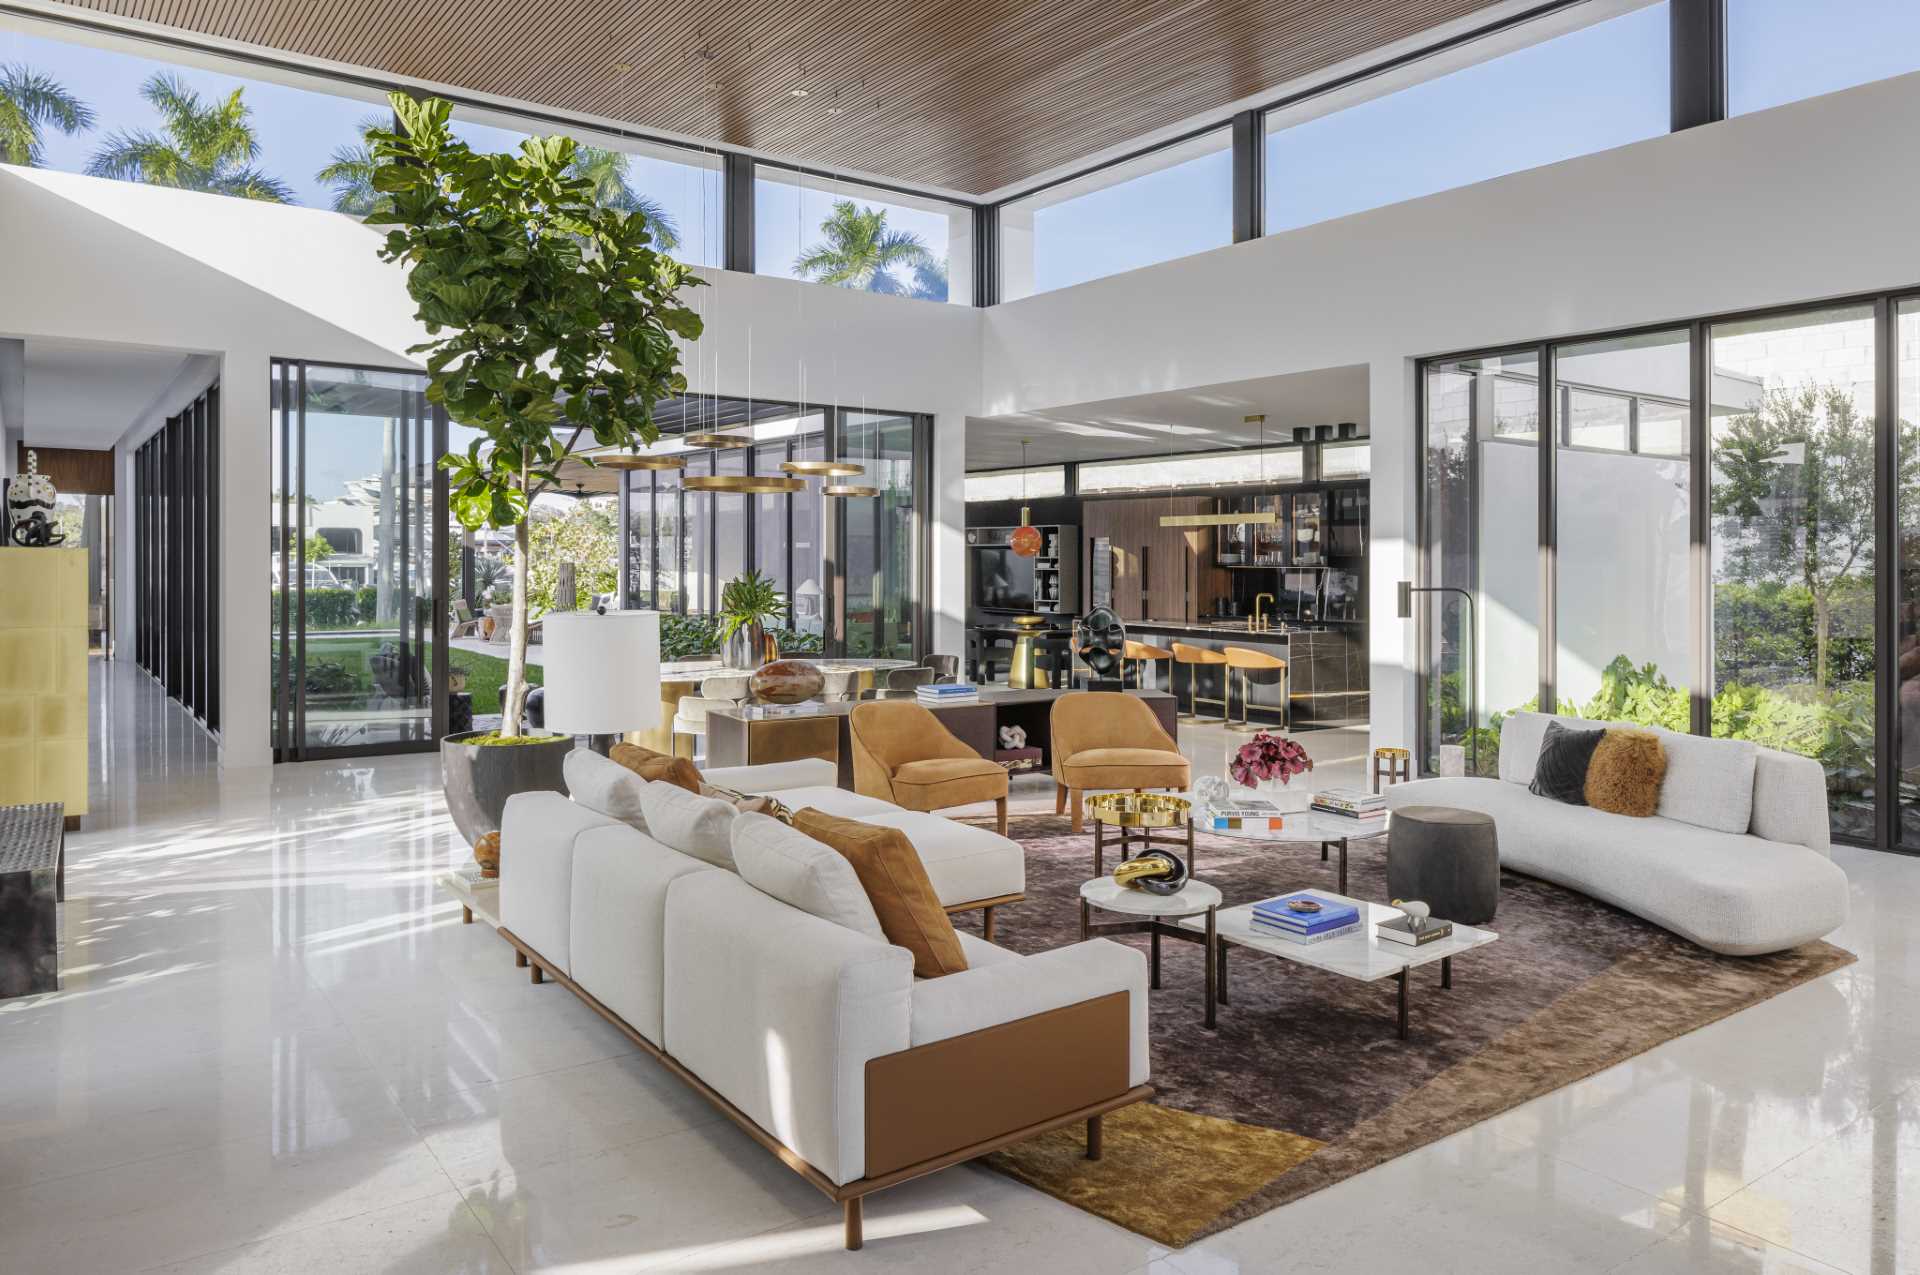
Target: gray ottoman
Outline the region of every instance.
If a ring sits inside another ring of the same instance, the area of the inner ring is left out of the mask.
[[[1427,902],[1433,917],[1475,926],[1492,920],[1496,913],[1499,889],[1499,859],[1495,825],[1491,816],[1478,812],[1447,807],[1415,805],[1394,810],[1388,834],[1387,879],[1390,898]]]

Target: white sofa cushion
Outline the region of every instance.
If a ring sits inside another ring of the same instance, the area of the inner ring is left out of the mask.
[[[720,867],[731,869],[735,866],[731,848],[731,828],[736,812],[729,802],[692,793],[676,785],[662,782],[650,782],[645,785],[640,798],[648,833],[667,847]]]
[[[1130,1000],[1129,1085],[1145,1084],[1149,1073],[1147,1028],[1148,1002],[1148,967],[1144,952],[1104,939],[1094,939],[1026,956],[996,959],[938,979],[917,981],[912,994],[911,1043],[917,1047],[1118,992],[1128,993]],[[984,942],[965,944],[970,962]]]
[[[989,829],[958,822],[938,814],[907,811],[891,806],[884,812],[854,816],[865,822],[897,828],[904,832],[920,857],[942,906],[950,906],[1025,893],[1025,852],[1019,844]]]
[[[563,774],[569,793],[574,801],[594,811],[644,832],[646,828],[641,798],[647,782],[634,771],[590,749],[576,748],[564,758]]]
[[[1816,759],[1765,748],[1756,749],[1751,834],[1775,841],[1804,845],[1821,855],[1830,855],[1831,848],[1827,785],[1824,769]]]
[[[909,1046],[911,997],[915,990],[910,953],[782,904],[729,873],[699,872],[673,880],[668,887],[665,957],[665,1047],[683,1066],[838,1185],[864,1175],[866,1063]]]
[[[1661,817],[1634,818],[1535,797],[1524,788],[1500,780],[1454,777],[1402,783],[1388,788],[1389,807],[1426,804],[1476,810],[1494,817],[1502,866],[1571,888],[1640,916],[1712,950],[1733,955],[1754,955],[1786,949],[1828,934],[1846,919],[1849,888],[1845,874],[1827,858],[1801,845],[1715,831]]]
[[[737,871],[748,884],[779,901],[878,941],[886,940],[874,908],[851,863],[836,850],[769,816],[748,813],[735,816],[732,825],[732,858]]]
[[[643,833],[625,825],[596,828],[581,833],[575,842],[572,875],[571,977],[655,1045],[663,1044],[665,917],[669,884],[682,876],[721,871],[707,863],[673,851]]]
[[[789,789],[818,786],[831,787],[836,783],[837,763],[819,758],[803,758],[789,761],[745,766],[703,769],[702,778],[709,785],[752,795],[781,793]]]
[[[1668,763],[1656,812],[1658,816],[1725,833],[1745,834],[1750,828],[1753,804],[1756,747],[1750,740],[1714,739],[1662,730],[1658,732]]]
[[[563,973],[571,972],[570,918],[575,840],[581,833],[596,828],[623,826],[555,792],[541,791],[515,794],[508,799],[503,814],[501,869],[499,896],[501,924]]]
[[[986,828],[961,823],[940,814],[907,811],[883,800],[829,787],[809,787],[779,793],[780,800],[796,811],[810,806],[826,813],[903,830],[916,850],[943,906],[951,906],[1024,893],[1025,852],[1019,844]]]

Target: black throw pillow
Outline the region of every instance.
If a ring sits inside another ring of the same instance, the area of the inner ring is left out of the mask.
[[[1570,728],[1558,722],[1549,722],[1546,728],[1534,778],[1529,787],[1530,793],[1573,805],[1587,805],[1584,791],[1587,773],[1595,751],[1605,734],[1605,730]]]

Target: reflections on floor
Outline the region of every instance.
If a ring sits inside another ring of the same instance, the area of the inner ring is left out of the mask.
[[[1055,1272],[1377,1271],[1412,1262],[1423,1272],[1889,1272],[1920,1267],[1920,1022],[1910,1012],[1920,979],[1910,920],[1920,913],[1920,863],[1858,851],[1835,852],[1854,880],[1855,916],[1834,940],[1862,955],[1857,965],[1183,1251],[1171,1252],[981,1169],[957,1168],[874,1198],[862,1254],[840,1251],[838,1210],[660,1071],[558,986],[531,986],[502,944],[433,891],[433,873],[465,853],[446,818],[432,755],[219,772],[211,743],[135,669],[96,667],[95,813],[71,840],[63,991],[0,1005],[0,1271],[478,1271],[1041,1270]],[[1364,734],[1320,731],[1300,736],[1317,763],[1311,786],[1364,782]],[[1204,772],[1217,772],[1244,736],[1188,726],[1180,742]],[[1051,785],[1037,776],[1015,784],[1016,808],[1051,811]],[[1286,1024],[1275,1024],[1272,1058],[1249,1064],[1286,1067]]]

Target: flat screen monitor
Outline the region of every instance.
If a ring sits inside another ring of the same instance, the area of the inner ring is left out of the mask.
[[[1029,613],[1034,610],[1035,576],[1033,559],[1016,556],[1008,546],[976,546],[971,549],[974,605],[986,610]]]

